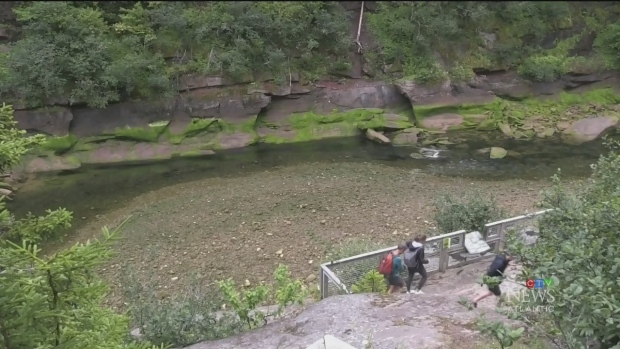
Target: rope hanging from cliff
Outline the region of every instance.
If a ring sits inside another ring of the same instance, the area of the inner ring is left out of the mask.
[[[357,46],[358,44],[358,53],[361,54],[363,53],[363,48],[361,43],[360,40],[361,29],[363,21],[364,7],[364,1],[361,2],[360,17],[358,27],[356,41]]]

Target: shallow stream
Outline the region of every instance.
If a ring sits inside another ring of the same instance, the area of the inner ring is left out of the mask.
[[[326,140],[302,144],[261,145],[201,158],[182,158],[142,165],[103,167],[83,167],[76,171],[53,174],[40,174],[23,185],[16,198],[9,206],[19,216],[29,212],[40,214],[49,209],[64,207],[75,213],[75,228],[97,215],[122,206],[125,201],[144,193],[171,185],[211,177],[236,177],[259,171],[271,170],[303,163],[324,162],[369,162],[447,176],[492,180],[515,179],[536,179],[549,178],[560,168],[564,177],[586,177],[590,172],[590,166],[605,149],[601,142],[593,142],[577,146],[570,146],[557,141],[530,140],[526,141],[494,139],[464,141],[454,145],[442,146],[437,158],[419,158],[420,149],[415,147],[396,147],[379,145],[360,138]],[[499,146],[518,156],[508,156],[502,159],[490,159],[488,153],[481,153],[478,149]]]

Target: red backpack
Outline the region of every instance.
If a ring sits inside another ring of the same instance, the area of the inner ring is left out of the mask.
[[[378,268],[379,273],[385,275],[389,275],[392,273],[393,259],[393,254],[394,253],[390,252],[385,255],[382,258]]]

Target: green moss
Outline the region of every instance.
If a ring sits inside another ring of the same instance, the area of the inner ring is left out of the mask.
[[[486,104],[468,104],[457,106],[422,106],[414,107],[415,117],[419,121],[429,116],[446,113],[455,113],[463,116],[465,120],[458,128],[475,128],[479,130],[497,130],[500,124],[504,123],[519,128],[527,118],[540,117],[542,123],[554,123],[567,116],[570,108],[570,116],[588,115],[590,107],[594,104],[604,107],[620,103],[620,96],[611,89],[607,88],[588,91],[580,94],[562,93],[551,99],[530,98],[515,102],[498,99]],[[531,130],[523,130],[518,135],[525,137],[532,137],[536,133]],[[482,115],[486,115],[485,119],[478,118]]]
[[[73,135],[69,135],[61,137],[51,137],[47,138],[45,142],[40,147],[45,150],[54,152],[57,156],[65,153],[71,150],[75,146],[78,141],[77,137]]]
[[[206,119],[198,118],[194,118],[190,124],[185,129],[182,134],[185,137],[192,137],[204,132],[211,132],[215,131],[216,132],[220,130],[217,123],[218,119],[212,118]]]
[[[278,144],[289,143],[292,141],[291,140],[286,138],[273,135],[270,134],[263,137],[262,136],[261,142],[263,143],[274,144]]]
[[[180,157],[199,157],[203,156],[212,155],[212,153],[206,153],[202,150],[192,150],[190,151],[182,152],[177,155]]]
[[[75,165],[81,165],[81,162],[77,157],[73,156],[68,156],[65,158],[68,163]]]
[[[140,142],[157,142],[160,136],[166,128],[166,126],[153,126],[155,127],[141,128],[134,128],[130,127],[120,128],[115,129],[112,134],[116,138],[122,140],[126,140]]]
[[[384,114],[384,109],[372,109],[368,108],[364,109],[360,108],[361,109],[355,109],[343,112],[335,112],[331,114],[317,114],[313,112],[310,112],[294,114],[290,117],[291,126],[295,129],[303,129],[309,126],[321,125],[324,124],[345,123],[356,124],[360,122],[370,121],[377,116]]]
[[[242,132],[256,135],[254,128],[257,117],[252,117],[242,123],[231,123],[220,119],[214,118],[205,119],[197,118],[193,119],[192,121],[181,134],[172,134],[167,131],[167,138],[170,143],[175,144],[179,144],[187,138],[195,137],[199,135],[209,133],[218,134],[222,133],[231,134]]]
[[[294,137],[290,138],[285,138],[273,135],[264,136],[261,140],[261,142],[275,144],[312,141],[332,137],[342,137],[355,136],[362,130],[370,128],[374,129],[387,128],[406,128],[415,127],[412,123],[408,121],[408,117],[403,114],[402,119],[394,118],[387,118],[383,109],[360,108],[342,112],[335,111],[329,114],[319,114],[312,112],[293,114],[289,120],[291,127],[295,132]],[[270,127],[265,123],[260,123],[260,127]]]
[[[218,124],[220,125],[222,132],[230,134],[241,132],[248,133],[255,133],[255,128],[257,117],[255,116],[241,123],[233,123],[227,122],[223,120],[218,120]]]

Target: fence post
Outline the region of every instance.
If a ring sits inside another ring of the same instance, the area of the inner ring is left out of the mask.
[[[505,232],[505,223],[502,223],[499,228],[498,236],[499,238],[498,242],[496,244],[494,253],[497,254],[504,248]]]
[[[326,298],[328,294],[326,289],[328,284],[325,279],[326,279],[326,276],[322,267],[319,267],[320,272],[319,275],[319,284],[321,296],[321,300],[322,299]]]
[[[448,262],[447,264],[448,257],[449,259],[448,252],[449,248],[445,246],[446,239],[442,239],[442,240],[439,245],[439,262],[438,271],[442,273],[446,271]],[[450,241],[450,238],[448,238],[448,241]]]
[[[486,223],[482,230],[482,236],[484,241],[486,242],[488,239],[488,234],[489,234],[488,230],[489,230],[487,226],[486,227]]]

